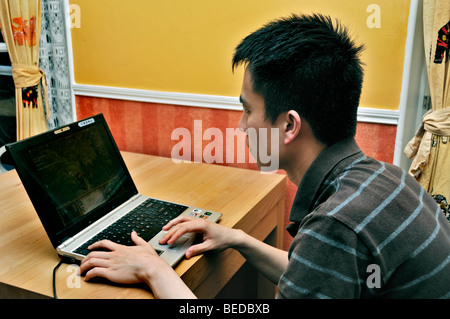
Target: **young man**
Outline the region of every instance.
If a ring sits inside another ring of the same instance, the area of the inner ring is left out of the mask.
[[[434,200],[407,174],[395,166],[379,162],[364,155],[355,142],[356,118],[362,83],[363,73],[359,54],[363,47],[354,45],[346,30],[329,18],[319,15],[293,16],[270,23],[247,37],[237,47],[233,60],[233,68],[243,63],[246,67],[240,96],[244,110],[239,126],[243,130],[278,129],[278,150],[280,167],[299,188],[291,210],[288,231],[294,238],[288,253],[267,245],[236,229],[230,229],[220,225],[185,217],[175,219],[164,227],[168,232],[160,243],[172,243],[185,232],[203,233],[203,242],[193,246],[186,253],[187,258],[211,250],[236,249],[256,268],[278,285],[278,298],[450,298],[450,227]],[[132,237],[137,246],[127,247],[104,240],[93,245],[90,249],[107,248],[109,252],[93,251],[82,262],[80,272],[86,272],[85,280],[98,276],[122,283],[146,282],[158,298],[184,298],[195,297],[173,270],[159,258],[150,245],[133,233]],[[249,141],[250,146],[259,144]],[[261,169],[265,165],[257,162]],[[266,142],[271,146],[269,137]]]

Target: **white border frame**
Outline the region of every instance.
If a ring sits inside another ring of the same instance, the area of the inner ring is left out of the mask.
[[[114,99],[155,103],[177,105],[198,107],[242,111],[242,105],[237,97],[184,93],[155,91],[136,89],[114,87],[90,85],[78,84],[74,84],[73,88],[76,95]],[[399,113],[397,110],[386,110],[360,107],[358,111],[358,121],[376,123],[398,125]]]
[[[401,92],[399,110],[399,120],[396,137],[393,164],[399,166],[405,170],[408,170],[412,161],[404,156],[403,151],[406,145],[414,135],[420,123],[422,114],[426,112],[423,108],[423,99],[426,94],[428,85],[426,70],[423,30],[423,0],[411,0],[405,49],[405,53]]]

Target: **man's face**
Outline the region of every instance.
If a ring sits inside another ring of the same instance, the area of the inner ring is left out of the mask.
[[[239,128],[247,134],[247,145],[252,155],[255,159],[259,169],[271,171],[278,170],[279,158],[279,129],[276,124],[272,125],[271,121],[266,118],[264,100],[262,96],[253,91],[253,85],[248,67],[245,71],[244,76],[240,99],[244,109],[242,116],[239,122]]]

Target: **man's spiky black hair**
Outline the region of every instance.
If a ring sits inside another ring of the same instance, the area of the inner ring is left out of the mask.
[[[330,17],[318,14],[306,15],[293,15],[289,17],[278,19],[269,23],[248,36],[237,46],[232,62],[233,71],[239,64],[244,64],[249,68],[254,91],[264,97],[266,116],[274,123],[280,114],[292,109],[297,111],[301,117],[309,123],[316,138],[328,146],[344,138],[355,136],[356,120],[363,78],[363,68],[359,56],[364,46],[356,46],[349,36],[347,31],[337,20],[335,24]]]

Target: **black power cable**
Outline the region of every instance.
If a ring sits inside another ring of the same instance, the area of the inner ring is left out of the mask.
[[[56,277],[56,272],[57,270],[63,262],[63,260],[62,258],[58,264],[57,264],[53,270],[53,293],[54,299],[59,299],[57,298],[56,289],[56,279],[55,281]]]

